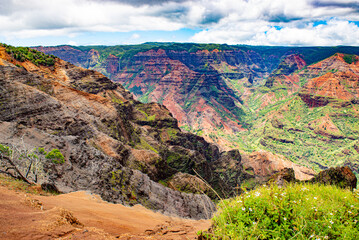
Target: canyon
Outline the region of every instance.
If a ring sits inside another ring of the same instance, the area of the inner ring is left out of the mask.
[[[358,173],[357,165],[358,127],[358,57],[359,51],[357,47],[276,47],[254,46],[234,46],[215,44],[146,43],[141,45],[125,46],[86,46],[82,47],[64,46],[34,48],[44,52],[56,55],[80,66],[100,71],[114,81],[119,82],[127,89],[133,93],[135,98],[142,102],[157,102],[166,106],[177,120],[182,129],[204,137],[207,141],[215,143],[223,150],[239,149],[243,156],[248,156],[253,152],[263,151],[277,155],[277,158],[309,167],[317,171],[342,164],[351,166]]]
[[[76,66],[53,55],[46,55],[30,48],[14,47],[5,44],[0,47],[0,79],[1,83],[0,96],[1,111],[0,118],[1,171],[16,176],[6,159],[10,159],[11,155],[5,155],[7,146],[14,151],[19,149],[36,154],[56,149],[63,154],[63,161],[52,161],[46,158],[37,158],[38,174],[28,176],[29,181],[42,184],[44,188],[64,193],[83,190],[97,194],[105,201],[132,206],[138,204],[150,209],[169,215],[173,214],[180,217],[198,219],[210,219],[215,209],[212,200],[237,195],[240,187],[252,188],[256,185],[267,181],[271,175],[286,167],[293,167],[298,180],[311,179],[316,174],[313,170],[291,162],[283,157],[273,158],[271,153],[261,152],[248,155],[235,149],[224,151],[214,144],[207,142],[204,138],[182,130],[178,127],[178,122],[164,105],[156,103],[143,103],[135,99],[132,94],[121,85],[112,81],[101,73]],[[23,171],[24,176],[27,168],[31,170],[31,165],[19,158],[17,168]],[[234,100],[234,95],[225,99]]]

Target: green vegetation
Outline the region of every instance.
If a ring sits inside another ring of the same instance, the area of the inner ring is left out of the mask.
[[[234,240],[239,239],[356,239],[359,233],[359,191],[352,192],[348,190],[344,190],[333,186],[326,186],[306,184],[293,184],[281,189],[275,185],[268,186],[264,186],[250,192],[247,192],[235,198],[222,201],[219,205],[218,215],[213,218],[213,228],[212,233],[201,233],[209,239],[230,239]]]
[[[6,145],[0,144],[0,172],[9,176],[15,179],[18,179],[23,181],[30,185],[37,183],[39,178],[44,176],[44,165],[47,159],[52,160],[53,163],[57,164],[61,164],[65,162],[64,157],[58,149],[53,149],[47,153],[44,148],[35,148],[31,150],[28,149],[24,146],[20,147],[13,145]]]
[[[55,65],[56,57],[52,55],[47,55],[43,53],[27,47],[16,47],[4,44],[0,44],[1,45],[6,48],[6,52],[11,55],[14,59],[18,61],[23,62],[27,60],[30,61],[36,65],[51,66]]]
[[[57,149],[52,149],[51,151],[47,153],[45,152],[46,155],[45,156],[46,159],[50,159],[53,163],[60,164],[64,163],[65,161],[64,157],[61,152]]]
[[[344,54],[344,57],[343,58],[346,63],[351,64],[357,62],[358,60],[357,56],[353,54]]]
[[[359,124],[355,110],[351,107],[334,108],[329,105],[323,107],[309,108],[298,96],[294,96],[278,102],[261,110],[250,121],[254,121],[253,126],[261,126],[245,133],[239,133],[235,141],[242,145],[244,149],[250,152],[254,150],[263,149],[286,156],[291,160],[300,164],[309,166],[318,171],[323,166],[334,166],[341,165],[347,162],[357,163],[359,155],[358,152],[354,151],[353,146],[359,137]],[[328,116],[330,120],[338,129],[337,133],[323,127],[320,132],[317,125],[322,124],[325,120],[324,116]]]
[[[158,153],[158,151],[147,142],[144,138],[140,137],[140,142],[137,144],[135,146],[136,149],[145,150],[150,150],[156,153]]]
[[[0,153],[2,157],[2,155],[9,156],[11,155],[13,151],[9,146],[0,144]]]

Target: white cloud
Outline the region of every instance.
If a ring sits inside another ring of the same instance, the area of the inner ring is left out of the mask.
[[[0,5],[0,37],[8,39],[21,38],[31,38],[49,36],[68,36],[78,35],[85,32],[120,32],[143,31],[173,31],[185,28],[203,29],[189,40],[199,42],[213,42],[235,44],[297,45],[335,45],[339,44],[358,45],[358,26],[350,21],[359,21],[359,5],[357,0],[297,0],[293,1],[283,0],[166,0],[157,1],[139,0],[134,1],[126,0],[53,0],[49,1],[37,0],[4,0],[6,5]],[[328,24],[313,26],[317,21],[328,22]],[[141,37],[131,38],[140,41]]]
[[[136,33],[132,35],[131,38],[132,39],[139,39],[140,37],[140,35]]]
[[[325,25],[320,25],[316,26],[310,25],[305,28],[300,29],[296,28],[286,27],[282,29],[278,30],[271,28],[267,33],[263,33],[255,39],[253,40],[256,44],[260,44],[266,42],[275,45],[281,44],[290,45],[317,45],[321,46],[340,45],[359,45],[359,27],[352,23],[345,21],[331,20]]]
[[[69,45],[76,46],[78,45],[77,42],[73,41],[69,41],[67,44]]]
[[[359,45],[359,27],[353,23],[341,20],[331,20],[326,23],[315,26],[311,23],[301,28],[294,26],[285,26],[282,28],[277,28],[265,22],[248,22],[238,23],[227,28],[223,26],[198,33],[191,39],[196,42],[214,42],[235,44],[238,43],[252,45],[283,45],[306,46],[318,46],[353,45]]]

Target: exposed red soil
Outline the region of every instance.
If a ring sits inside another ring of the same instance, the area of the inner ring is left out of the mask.
[[[166,216],[159,213],[153,212],[139,205],[132,207],[126,207],[120,204],[113,204],[102,201],[98,196],[83,191],[55,196],[43,196],[27,194],[11,190],[4,186],[0,186],[0,239],[14,240],[23,239],[91,239],[95,240],[108,239],[136,240],[151,239],[197,239],[196,234],[197,231],[207,229],[211,224],[210,220],[202,220],[198,221]]]

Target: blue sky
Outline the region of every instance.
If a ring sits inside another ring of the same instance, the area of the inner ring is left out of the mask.
[[[56,45],[68,44],[73,45],[103,45],[136,44],[150,41],[216,43],[261,45],[310,46],[325,46],[346,45],[359,46],[359,0],[206,0],[1,0],[0,9],[0,41],[17,46]]]

